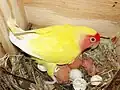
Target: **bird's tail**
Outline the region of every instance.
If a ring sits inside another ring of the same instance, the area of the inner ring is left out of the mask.
[[[35,31],[33,30],[26,31],[20,28],[18,24],[17,24],[15,19],[11,18],[10,17],[7,21],[7,24],[9,31],[10,34],[12,32],[15,36],[20,37],[18,36],[23,35],[31,33],[35,33]]]
[[[21,38],[23,37],[14,35],[19,32],[21,32],[25,31],[21,29],[17,24],[15,19],[10,18],[7,20],[7,24],[9,33],[9,40],[16,46],[21,49],[24,47],[22,46],[26,46],[21,44],[23,44],[23,40]]]
[[[7,21],[7,25],[10,33],[11,31],[13,34],[23,32],[25,30],[22,30],[16,22],[16,20],[12,18],[9,18]]]

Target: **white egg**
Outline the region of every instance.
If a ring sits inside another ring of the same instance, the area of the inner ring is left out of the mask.
[[[73,88],[76,90],[86,90],[88,83],[82,78],[76,78],[73,82]]]
[[[71,80],[76,80],[74,79],[79,78],[83,77],[83,73],[78,69],[72,69],[70,72],[69,76]]]
[[[97,85],[101,84],[102,80],[103,81],[102,77],[98,75],[93,75],[95,76],[92,76],[90,80],[92,86],[93,85]]]
[[[37,66],[39,70],[43,71],[44,72],[48,70],[42,65],[38,64]]]

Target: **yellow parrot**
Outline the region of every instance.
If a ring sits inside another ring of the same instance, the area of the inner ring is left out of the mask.
[[[100,40],[100,36],[98,32],[97,33],[94,29],[84,26],[76,26],[67,24],[63,25],[56,25],[50,26],[43,28],[27,31],[22,30],[16,23],[16,20],[12,19],[8,19],[7,23],[9,30],[9,38],[12,43],[26,53],[32,56],[35,61],[39,64],[41,64],[46,67],[48,75],[54,78],[54,73],[57,66],[58,65],[70,64],[70,63],[74,62],[74,59],[85,50],[88,48],[96,47],[99,44]]]

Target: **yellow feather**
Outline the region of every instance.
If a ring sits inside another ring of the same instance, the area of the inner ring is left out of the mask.
[[[92,29],[87,27],[81,26],[62,25],[55,25],[57,26],[52,26],[45,28],[35,30],[36,34],[39,34],[39,37],[37,38],[35,38],[29,41],[29,47],[32,49],[33,53],[34,53],[41,56],[43,60],[44,60],[50,63],[63,64],[67,64],[72,62],[79,53],[81,53],[80,47],[79,45],[79,41],[81,38],[82,40],[84,36],[90,34],[88,35],[92,35],[97,34],[95,33],[97,32]]]

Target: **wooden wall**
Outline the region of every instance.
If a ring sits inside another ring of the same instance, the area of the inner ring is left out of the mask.
[[[22,0],[0,0],[0,57],[1,57],[6,53],[12,54],[17,52],[16,51],[16,50],[12,44],[9,40],[8,35],[8,29],[6,25],[6,21],[10,18],[11,18],[11,17],[16,19],[18,26],[19,24],[21,28],[25,28],[27,24],[26,16],[25,14]]]
[[[39,8],[43,8],[54,11],[55,12],[60,15],[65,16],[71,18],[78,18],[93,19],[93,18],[100,19],[112,20],[119,21],[120,19],[120,0],[24,0],[25,5],[30,6],[38,7]]]
[[[110,36],[115,34],[116,32],[120,31],[120,0],[24,0],[24,4],[25,10],[27,17],[28,21],[34,24],[39,25],[39,27],[41,27],[58,24],[66,24],[81,25],[85,25],[91,27],[95,29],[99,32],[105,35],[110,35]]]

